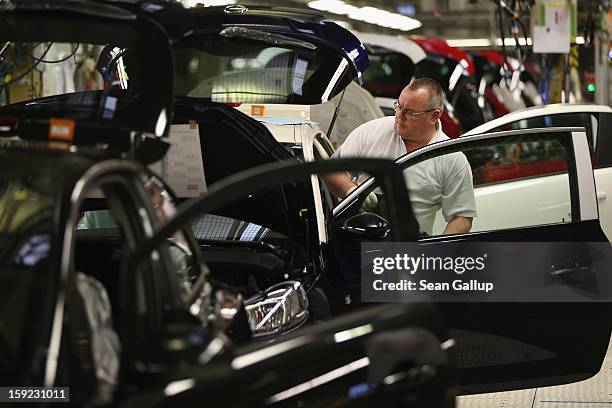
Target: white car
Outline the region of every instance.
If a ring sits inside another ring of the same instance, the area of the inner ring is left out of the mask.
[[[332,144],[318,124],[310,119],[311,113],[311,105],[262,104],[241,104],[235,108],[261,122],[270,132],[278,142],[292,151],[295,156],[306,162],[322,159],[328,159],[334,151]],[[313,175],[311,181],[316,213],[318,235],[320,243],[326,243],[328,239],[325,222],[321,193],[320,181],[318,177]],[[264,115],[253,115],[259,111]]]
[[[509,202],[516,211],[508,212],[506,218],[507,225],[517,225],[519,219],[512,219],[508,214],[520,214],[521,222],[527,225],[534,219],[540,219],[543,212],[549,215],[551,222],[566,220],[569,214],[570,202],[561,200],[566,183],[562,176],[563,168],[558,166],[550,146],[520,146],[521,150],[510,154],[519,156],[513,167],[489,166],[490,173],[495,172],[486,182],[481,183],[475,178],[475,194],[480,205],[504,208]],[[567,126],[585,127],[593,163],[600,223],[607,238],[612,239],[612,197],[607,196],[612,192],[612,139],[610,133],[612,129],[612,110],[611,106],[588,104],[556,104],[525,109],[513,112],[479,126],[464,134],[466,136],[505,130]],[[499,219],[483,219],[480,215],[474,222],[474,231],[487,230],[491,223],[499,225]],[[547,192],[548,202],[543,200],[533,207],[532,199],[541,196],[542,190]],[[441,228],[441,217],[437,217],[438,228]],[[553,213],[551,203],[555,203]],[[502,152],[491,152],[498,155]],[[544,153],[544,149],[548,149],[548,153]]]
[[[255,104],[245,103],[234,107],[238,110],[261,122],[278,142],[293,152],[295,156],[306,162],[330,158],[337,146],[343,142],[351,131],[365,122],[384,116],[372,95],[353,81],[344,90],[345,95],[339,95],[325,103],[316,105],[264,104]],[[311,179],[316,212],[319,237],[320,243],[326,243],[328,239],[325,227],[324,209],[319,179],[313,175]]]

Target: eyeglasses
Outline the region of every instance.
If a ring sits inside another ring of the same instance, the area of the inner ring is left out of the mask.
[[[400,113],[405,116],[409,119],[420,116],[424,114],[438,110],[438,108],[436,108],[420,112],[415,112],[404,109],[399,103],[399,101],[395,101],[393,104],[394,108],[395,111]]]

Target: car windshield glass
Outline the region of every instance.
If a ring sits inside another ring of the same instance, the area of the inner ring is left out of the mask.
[[[57,139],[77,142],[95,138],[101,133],[108,133],[109,128],[116,130],[111,138],[127,140],[131,131],[136,130],[161,135],[166,131],[167,117],[172,98],[171,81],[170,50],[162,31],[147,21],[137,19],[127,22],[68,13],[45,16],[0,12],[0,118],[9,125],[14,124],[15,129],[5,128],[1,134],[30,139]],[[50,118],[64,120],[69,119],[71,124],[50,122]]]
[[[5,42],[3,51],[2,68],[4,81],[1,83],[3,94],[0,102],[4,105],[33,100],[41,97],[65,94],[82,91],[92,91],[105,90],[105,80],[109,80],[106,85],[114,88],[127,89],[129,82],[124,58],[114,50],[108,50],[110,59],[114,51],[116,56],[115,69],[111,71],[110,75],[102,75],[99,69],[98,62],[103,53],[104,46],[90,43],[70,42]]]
[[[4,378],[16,369],[15,362],[26,368],[31,357],[32,346],[42,334],[39,330],[44,324],[29,324],[38,320],[45,306],[49,288],[52,285],[50,271],[52,248],[55,244],[51,238],[54,204],[53,189],[56,183],[46,174],[34,172],[18,174],[2,167],[0,179],[0,378]]]
[[[364,72],[363,79],[364,83],[363,86],[375,96],[391,98],[398,98],[401,91],[410,81],[414,76],[415,72],[414,65],[410,58],[402,54],[394,52],[375,52],[369,55],[370,67]],[[375,50],[378,48],[371,47]]]
[[[203,214],[193,219],[191,223],[191,228],[194,236],[197,240],[204,241],[222,241],[267,242],[273,244],[288,237],[263,226],[234,218],[211,214]],[[84,211],[77,227],[80,230],[105,230],[107,233],[111,231],[118,231],[118,227],[112,218],[109,211],[105,209]]]
[[[325,47],[316,47],[311,43],[286,37],[284,41],[297,41],[286,45],[280,40],[273,43],[266,41],[249,39],[244,36],[224,37],[215,34],[192,36],[175,46],[175,95],[200,98],[223,103],[293,103],[314,104],[324,102],[338,93],[350,82],[353,76],[349,65],[339,52]]]

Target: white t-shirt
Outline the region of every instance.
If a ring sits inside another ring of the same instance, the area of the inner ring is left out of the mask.
[[[440,208],[447,223],[455,216],[476,217],[476,209],[471,168],[463,152],[455,152],[430,159],[414,165],[404,170],[404,174],[407,184],[414,213],[421,230],[431,235],[436,213]],[[407,153],[405,145],[400,136],[394,132],[394,117],[389,116],[373,120],[360,126],[352,132],[334,154],[333,158],[347,158],[351,157],[370,158],[384,158],[395,160]],[[444,133],[439,122],[438,130],[428,144],[450,139]],[[361,183],[370,176],[366,174],[359,174],[356,182]]]

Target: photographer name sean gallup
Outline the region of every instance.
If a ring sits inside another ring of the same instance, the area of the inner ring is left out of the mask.
[[[440,292],[461,291],[474,291],[485,292],[487,293],[493,290],[494,286],[493,282],[483,282],[473,279],[468,281],[460,280],[455,280],[451,282],[431,282],[423,279],[416,282],[404,279],[397,282],[385,282],[381,280],[375,280],[373,283],[373,289],[376,291],[436,291]]]

